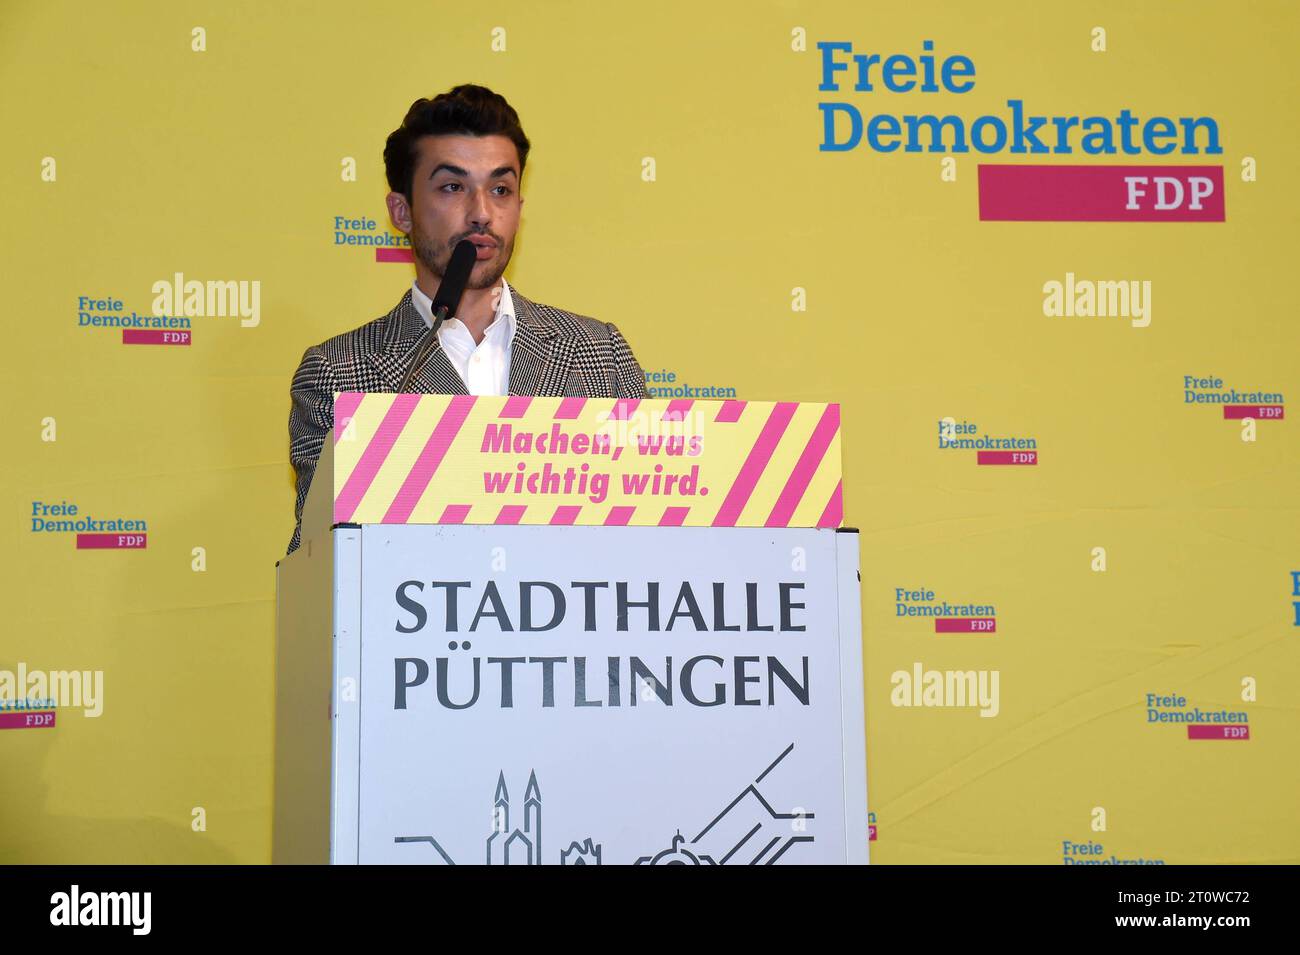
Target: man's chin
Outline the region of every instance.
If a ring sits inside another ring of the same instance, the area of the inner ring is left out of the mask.
[[[486,289],[497,285],[500,281],[505,269],[505,263],[499,265],[492,260],[485,260],[475,265],[471,272],[467,287],[471,289]]]

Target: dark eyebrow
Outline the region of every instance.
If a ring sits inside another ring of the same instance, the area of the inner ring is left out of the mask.
[[[468,177],[469,173],[466,169],[446,163],[440,163],[431,171],[429,179],[432,179],[439,172],[444,170],[454,175],[464,177]],[[505,167],[499,167],[493,170],[489,178],[499,178],[507,174],[511,174],[517,176],[516,170],[512,167],[507,166]]]

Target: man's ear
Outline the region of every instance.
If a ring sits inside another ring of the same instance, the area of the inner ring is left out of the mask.
[[[403,194],[396,192],[389,192],[386,197],[386,203],[391,222],[397,230],[404,234],[410,234],[413,222],[409,203]]]

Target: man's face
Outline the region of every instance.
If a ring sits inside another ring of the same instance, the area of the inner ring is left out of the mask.
[[[401,193],[389,193],[388,208],[394,225],[409,236],[417,260],[439,280],[444,275],[454,247],[464,238],[477,244],[477,260],[470,275],[469,289],[491,288],[499,281],[511,257],[522,203],[518,152],[513,142],[505,136],[440,135],[423,137],[417,141],[418,154],[409,203]]]

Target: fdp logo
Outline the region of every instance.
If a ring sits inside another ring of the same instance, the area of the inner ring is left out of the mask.
[[[374,261],[381,263],[403,262],[410,263],[414,260],[408,236],[382,229],[376,219],[363,216],[358,217],[338,215],[333,220],[334,246],[340,246],[374,248]]]
[[[938,421],[938,449],[943,450],[976,450],[976,465],[989,465],[1035,466],[1040,464],[1036,438],[1025,435],[992,436],[981,432],[980,427],[976,422],[963,419],[959,421],[950,415]]]
[[[144,549],[147,545],[147,521],[140,519],[106,518],[83,514],[77,503],[63,500],[57,504],[43,501],[32,501],[31,517],[33,533],[74,533],[76,549]]]
[[[1285,394],[1253,386],[1248,390],[1225,385],[1225,379],[1213,375],[1189,374],[1183,376],[1184,403],[1218,405],[1221,409],[1221,419],[1240,422],[1242,440],[1249,442],[1257,440],[1256,423],[1260,421],[1283,421],[1285,417]]]

